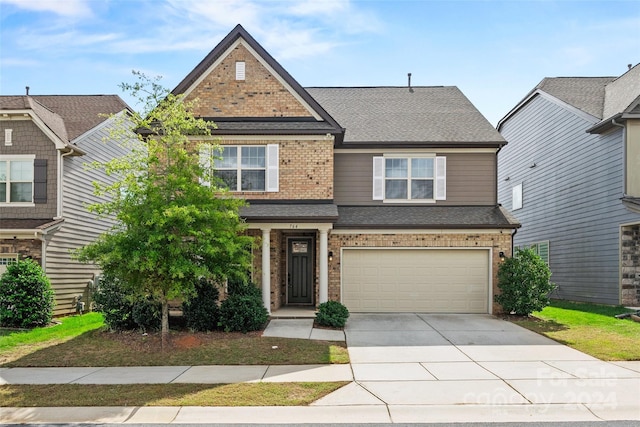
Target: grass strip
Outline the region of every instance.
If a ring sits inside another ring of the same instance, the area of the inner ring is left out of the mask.
[[[573,348],[603,360],[611,361],[632,360],[640,360],[640,347],[637,342],[640,335],[640,323],[627,319],[616,319],[614,315],[632,311],[622,307],[554,300],[551,305],[532,315],[537,319],[514,321],[519,325],[548,337]]]
[[[91,406],[305,406],[349,383],[347,382],[316,382],[310,383],[200,384],[149,384],[123,385],[83,385],[73,384],[51,385],[0,385],[0,407],[50,407]]]

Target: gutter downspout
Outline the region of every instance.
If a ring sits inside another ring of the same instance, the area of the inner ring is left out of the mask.
[[[626,130],[626,126],[620,123],[616,122],[615,118],[611,118],[611,124],[618,127],[622,128],[623,158],[623,172],[624,170],[623,177],[623,197],[625,197],[627,193],[626,191],[627,189],[627,153]]]
[[[63,217],[62,215],[63,205],[63,182],[64,158],[75,153],[74,148],[70,147],[70,151],[66,153],[61,153],[61,151],[58,151],[58,157],[59,165],[58,170],[58,174],[57,203],[57,215],[55,219],[59,219]]]

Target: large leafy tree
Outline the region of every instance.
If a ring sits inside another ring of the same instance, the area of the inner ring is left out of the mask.
[[[195,293],[195,285],[201,278],[215,283],[225,278],[242,279],[249,266],[251,238],[243,234],[244,226],[238,214],[243,201],[229,196],[200,159],[203,144],[207,144],[205,152],[211,152],[211,123],[194,117],[189,110],[192,105],[179,96],[172,95],[158,83],[158,79],[151,79],[141,73],[133,73],[138,77],[135,84],[122,84],[123,90],[128,91],[145,106],[141,114],[134,113],[118,124],[110,137],[129,145],[130,155],[93,166],[103,168],[107,174],[118,178],[112,183],[94,183],[97,194],[108,195],[107,201],[88,207],[94,212],[115,217],[117,223],[111,230],[77,252],[79,260],[96,262],[104,271],[119,279],[123,285],[133,291],[154,296],[162,305],[162,338],[165,345],[168,334],[168,301],[175,298],[187,298]]]

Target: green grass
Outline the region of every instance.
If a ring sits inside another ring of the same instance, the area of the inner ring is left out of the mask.
[[[36,328],[29,330],[20,330],[0,328],[0,364],[4,363],[7,354],[27,354],[38,349],[73,339],[89,331],[99,329],[103,327],[103,318],[101,314],[97,313],[90,313],[80,316],[71,316],[60,319],[58,319],[59,323],[52,326]]]
[[[627,319],[616,319],[615,315],[631,311],[622,307],[554,300],[551,305],[532,315],[539,320],[519,320],[514,322],[524,327],[539,333],[578,350],[603,360],[640,360],[640,323]]]
[[[37,407],[46,406],[50,407],[81,406],[302,406],[307,405],[347,384],[343,382],[325,383],[312,383],[203,384],[139,384],[134,387],[130,385],[79,385],[73,384],[51,385],[10,385],[0,386],[0,407]]]
[[[334,363],[349,363],[348,353],[344,343],[298,339],[262,337],[260,332],[246,334],[217,332],[207,333],[195,333],[171,330],[168,347],[163,350],[159,333],[143,334],[137,331],[114,333],[106,331],[103,327],[102,318],[99,314],[92,313],[87,315],[64,318],[60,325],[28,331],[13,331],[10,335],[0,336],[0,366],[18,367],[146,366],[235,365],[329,364]]]

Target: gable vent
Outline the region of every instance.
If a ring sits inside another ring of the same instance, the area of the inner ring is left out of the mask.
[[[236,80],[240,80],[244,81],[245,79],[245,62],[243,61],[238,61],[240,62],[236,62]]]
[[[5,129],[5,146],[11,146],[12,144],[12,129]]]

